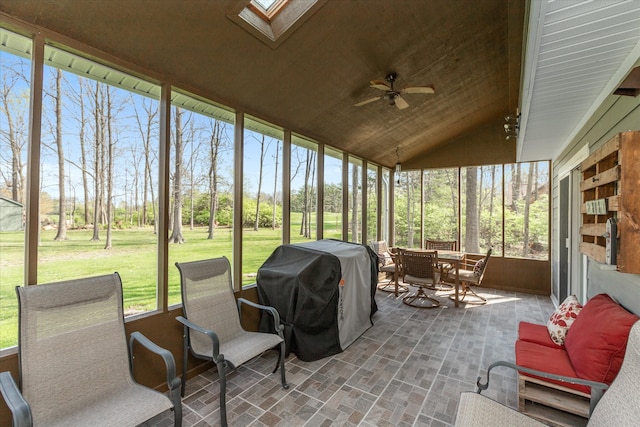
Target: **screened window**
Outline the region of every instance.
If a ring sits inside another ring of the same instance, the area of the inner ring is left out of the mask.
[[[291,147],[290,193],[290,239],[292,243],[316,239],[317,199],[317,144],[297,136],[293,135]]]
[[[0,270],[0,349],[16,345],[18,332],[18,312],[15,287],[24,284],[25,228],[26,187],[30,81],[25,77],[30,75],[31,59],[30,61],[31,40],[0,28],[0,65],[0,97],[0,186],[0,211],[2,211],[0,227],[0,256],[2,263]]]
[[[549,162],[531,162],[505,165],[505,256],[522,257],[541,259],[548,259],[549,255],[548,245],[549,233]]]
[[[396,181],[394,199],[395,240],[394,241],[396,246],[412,248],[422,246],[420,239],[421,231],[421,171],[402,171]]]
[[[324,214],[324,238],[329,238],[342,239],[342,208],[343,204],[342,185],[342,152],[327,147],[325,150],[324,165],[324,198],[323,202]]]
[[[379,179],[378,174],[378,168],[374,165],[368,165],[367,168],[367,233],[365,243],[378,240],[377,236],[378,232],[378,186]]]
[[[40,283],[118,272],[122,277],[125,316],[157,309],[157,235],[155,227],[157,216],[158,162],[158,104],[159,87],[51,46],[45,46],[44,90],[42,120],[40,211],[41,226],[38,269],[38,279]],[[69,260],[73,260],[73,268],[68,268]]]
[[[382,183],[382,190],[380,195],[381,199],[381,203],[380,222],[381,226],[380,235],[380,239],[390,242],[389,223],[390,225],[390,183],[391,175],[389,169],[383,169],[381,177]]]
[[[474,253],[484,253],[492,246],[494,255],[502,255],[502,165],[496,165],[478,167],[469,167],[461,169],[461,247],[465,252]]]
[[[234,114],[224,109],[186,94],[172,92],[172,115],[170,161],[170,190],[169,257],[168,279],[169,285],[169,305],[181,303],[179,272],[175,266],[175,262],[185,262],[214,257],[225,256],[232,261],[233,191],[233,156]]]
[[[347,240],[351,242],[362,243],[363,239],[362,232],[362,202],[363,198],[362,193],[362,174],[363,172],[361,160],[350,156],[348,165],[349,169],[348,178],[348,211],[349,229]]]
[[[439,169],[425,170],[423,175],[424,225],[424,233],[425,239],[436,240],[444,240],[453,241],[458,239],[458,168],[451,168],[447,169]]]
[[[244,134],[243,199],[242,216],[243,220],[242,261],[242,284],[254,283],[258,269],[269,256],[275,248],[282,244],[282,162],[283,130],[246,116]]]

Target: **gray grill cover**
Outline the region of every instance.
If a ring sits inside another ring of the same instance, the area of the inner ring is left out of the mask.
[[[368,246],[334,240],[321,240],[313,242],[279,246],[258,270],[257,285],[260,303],[276,307],[285,326],[285,338],[288,354],[293,351],[301,361],[314,361],[341,352],[372,325],[371,317],[377,309],[374,297],[377,283],[377,256]],[[270,330],[271,316],[262,315],[261,330]]]

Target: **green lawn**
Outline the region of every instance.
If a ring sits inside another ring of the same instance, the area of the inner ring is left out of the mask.
[[[66,241],[54,241],[56,230],[46,230],[41,232],[38,250],[38,283],[44,283],[116,272],[120,274],[123,283],[125,311],[129,314],[156,309],[157,247],[157,237],[151,228],[113,231],[113,249],[104,250],[106,232],[101,230],[100,241],[90,241],[93,232],[89,230],[69,230]],[[0,349],[15,345],[17,341],[17,301],[14,288],[24,283],[24,232],[1,232],[0,237]],[[192,230],[185,226],[183,232],[186,243],[169,245],[168,281],[169,285],[169,305],[180,302],[179,274],[174,265],[176,261],[183,262],[226,255],[232,262],[232,234],[229,228],[217,228],[213,240],[208,240],[206,227]],[[282,230],[261,229],[257,231],[245,230],[243,234],[243,284],[254,283],[257,270],[281,242]],[[340,223],[335,214],[329,214],[324,225],[326,238],[340,238]],[[300,214],[292,213],[292,230],[299,230]],[[306,240],[292,231],[291,242],[300,242]]]

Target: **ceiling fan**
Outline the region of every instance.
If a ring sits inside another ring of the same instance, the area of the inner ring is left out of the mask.
[[[374,80],[370,82],[370,87],[384,91],[386,92],[382,95],[359,102],[354,106],[361,106],[375,101],[379,99],[386,99],[389,105],[394,106],[394,105],[399,109],[406,109],[409,105],[401,95],[409,93],[415,93],[432,94],[435,92],[433,86],[428,86],[408,87],[398,90],[394,90],[394,83],[397,78],[397,73],[390,73],[385,78],[385,80]]]

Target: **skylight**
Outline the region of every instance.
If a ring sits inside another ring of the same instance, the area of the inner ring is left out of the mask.
[[[264,43],[274,49],[278,46],[307,19],[328,0],[245,0],[237,3],[238,6],[233,8],[227,13],[227,17]]]
[[[262,19],[268,23],[270,23],[290,2],[290,0],[251,0],[247,6],[251,10],[255,13]]]

